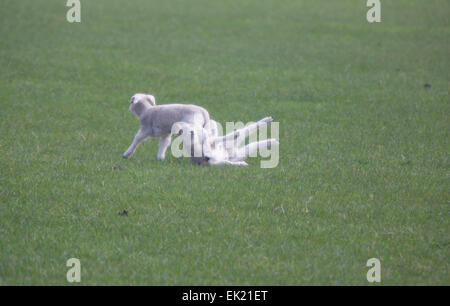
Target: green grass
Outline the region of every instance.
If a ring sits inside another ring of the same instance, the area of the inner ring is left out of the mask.
[[[241,285],[368,284],[366,261],[373,257],[380,258],[383,285],[449,285],[449,158],[450,4],[447,0],[382,1],[382,23],[367,23],[365,1],[267,1],[154,1],[82,1],[81,24],[67,23],[65,1],[1,0],[0,13],[0,284],[65,285],[68,258],[80,258],[82,284],[209,285]],[[129,97],[136,92],[154,93],[159,104],[185,100],[205,107],[222,125],[227,121],[253,121],[271,114],[280,124],[280,164],[274,169],[260,169],[259,158],[248,159],[250,167],[200,167],[170,156],[163,162],[156,161],[157,141],[153,139],[141,145],[129,161],[121,158],[138,128],[138,121],[127,112]],[[127,217],[117,215],[124,209],[129,212]],[[123,170],[111,170],[118,164]]]

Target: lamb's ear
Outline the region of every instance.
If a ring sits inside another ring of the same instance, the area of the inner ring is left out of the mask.
[[[152,105],[154,106],[156,105],[155,98],[153,95],[147,95],[147,97]]]
[[[172,127],[171,131],[172,135],[181,135],[183,134],[183,130],[181,124],[179,123],[174,123],[172,126]]]

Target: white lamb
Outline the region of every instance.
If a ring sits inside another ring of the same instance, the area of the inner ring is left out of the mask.
[[[220,165],[225,165],[248,166],[245,160],[248,156],[253,155],[262,148],[269,148],[273,145],[278,145],[279,141],[273,138],[260,141],[253,142],[242,147],[239,146],[241,141],[245,140],[250,134],[256,131],[261,127],[273,121],[273,117],[266,117],[255,123],[249,125],[241,129],[236,130],[224,136],[218,136],[217,122],[211,119],[209,127],[205,128],[194,124],[183,122],[178,122],[173,125],[172,130],[172,134],[177,135],[181,135],[182,138],[183,148],[188,156],[190,156],[192,162],[199,164]]]

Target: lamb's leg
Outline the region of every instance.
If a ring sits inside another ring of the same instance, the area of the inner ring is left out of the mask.
[[[123,155],[123,158],[127,158],[132,155],[133,155],[138,145],[148,137],[147,135],[140,130],[139,130],[135,136],[135,137],[132,143]]]
[[[230,141],[235,139],[239,137],[247,138],[249,135],[256,131],[261,127],[273,121],[273,117],[265,117],[257,122],[249,125],[241,129],[236,130],[224,136],[214,138],[213,142],[215,143],[219,142]]]
[[[171,142],[171,134],[168,134],[168,135],[161,137],[159,144],[159,148],[157,156],[158,161],[159,160],[164,160],[166,151]]]
[[[219,160],[211,160],[211,159],[207,162],[211,165],[218,166],[224,165],[241,166],[248,166],[248,164],[244,161],[237,161]]]
[[[241,161],[245,160],[248,156],[253,155],[251,156],[256,155],[255,153],[260,150],[265,148],[269,148],[273,145],[276,145],[280,143],[277,139],[271,138],[272,139],[268,139],[256,142],[251,143],[238,150],[238,151],[235,156],[230,160],[235,161]]]

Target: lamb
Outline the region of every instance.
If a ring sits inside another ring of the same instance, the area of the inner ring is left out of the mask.
[[[273,121],[273,117],[266,117],[241,129],[236,130],[224,136],[218,136],[217,122],[211,119],[207,129],[194,124],[183,122],[179,122],[175,123],[172,129],[172,133],[176,135],[181,135],[182,139],[183,147],[189,157],[190,156],[192,162],[199,164],[220,165],[249,166],[244,160],[249,156],[254,154],[259,150],[270,147],[274,145],[279,145],[279,141],[273,138],[260,141],[253,142],[243,147],[239,147],[239,143],[238,139],[243,140],[261,127]]]
[[[182,122],[203,128],[208,128],[210,121],[210,117],[208,111],[200,106],[189,104],[176,104],[156,105],[155,99],[153,95],[143,94],[139,93],[132,96],[129,108],[129,112],[137,116],[140,122],[140,127],[134,138],[132,143],[123,155],[123,158],[128,158],[133,154],[139,144],[150,137],[160,137],[159,148],[157,156],[157,160],[164,160],[166,151],[171,142],[171,130],[174,123]]]

